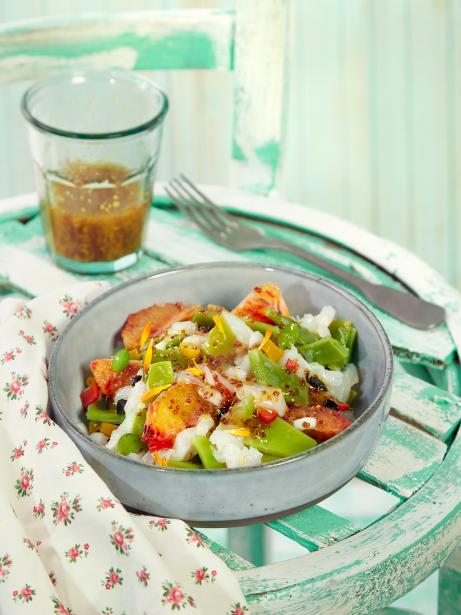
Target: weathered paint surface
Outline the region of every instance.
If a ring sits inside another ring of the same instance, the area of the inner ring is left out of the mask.
[[[439,574],[438,614],[439,615],[459,615],[461,611],[461,550],[458,550],[449,558],[441,568]]]
[[[374,611],[373,615],[421,615],[421,614],[417,612],[412,610],[389,607],[387,607],[383,609],[379,609],[378,611]]]
[[[265,615],[271,612],[283,615],[330,613],[337,615],[355,615],[359,613],[372,613],[399,598],[426,578],[454,552],[461,542],[461,440],[458,436],[447,457],[447,460],[427,483],[413,496],[378,522],[334,546],[311,553],[301,558],[249,571],[235,573],[249,601],[252,615]]]
[[[231,164],[231,184],[250,191],[263,194],[274,193],[282,182],[281,151],[283,146],[286,109],[289,40],[290,32],[290,0],[236,0],[236,16],[234,61],[235,75],[233,157]]]
[[[360,531],[360,527],[324,509],[320,506],[315,506],[308,509],[285,518],[276,520],[266,524],[273,529],[294,540],[301,545],[305,547],[310,551],[314,551],[324,547],[333,545],[342,540]]]
[[[234,15],[233,11],[196,10],[178,11],[142,11],[112,15],[98,14],[73,20],[63,19],[43,19],[0,26],[0,83],[35,77],[54,71],[73,68],[110,67],[116,66],[129,69],[207,69],[230,70],[233,60],[233,33]]]
[[[361,478],[403,499],[408,499],[425,484],[441,465],[447,449],[446,445],[430,435],[391,416],[387,420],[384,433],[376,450],[359,474]]]
[[[431,376],[437,386],[457,396],[461,396],[461,371],[459,363],[451,363],[443,370],[428,368]]]
[[[231,570],[244,570],[254,568],[254,565],[240,557],[240,556],[222,547],[197,530],[194,530],[203,541],[207,547],[224,561]]]
[[[461,399],[445,390],[428,384],[408,374],[395,374],[391,398],[391,407],[400,415],[417,423],[440,439],[445,442],[451,437],[461,421]]]

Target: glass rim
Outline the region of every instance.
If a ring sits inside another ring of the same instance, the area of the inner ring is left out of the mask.
[[[112,68],[110,69],[99,69],[67,72],[45,79],[40,80],[31,86],[24,94],[21,101],[21,111],[27,121],[41,131],[64,137],[83,140],[104,140],[121,138],[138,134],[152,129],[158,125],[161,124],[168,110],[169,103],[168,98],[161,88],[153,81],[148,78],[123,69]],[[160,111],[149,120],[132,128],[112,132],[94,133],[68,131],[53,127],[39,120],[33,115],[29,109],[28,104],[34,95],[39,91],[54,82],[98,73],[111,75],[122,76],[133,82],[137,80],[147,83],[150,87],[158,92],[162,98],[162,105]]]

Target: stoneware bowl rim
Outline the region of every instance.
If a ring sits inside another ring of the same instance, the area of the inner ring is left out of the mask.
[[[201,470],[199,475],[210,474],[233,473],[237,472],[243,476],[249,473],[265,471],[272,467],[295,462],[301,459],[319,454],[349,436],[372,416],[380,407],[387,396],[392,385],[393,371],[393,354],[391,345],[386,333],[380,322],[368,308],[352,294],[333,283],[317,275],[298,270],[280,266],[250,262],[222,261],[224,262],[202,263],[173,267],[140,276],[110,289],[92,301],[80,311],[64,330],[55,345],[50,359],[49,378],[49,388],[51,401],[54,408],[76,435],[103,451],[110,456],[114,456],[120,460],[119,454],[95,442],[85,434],[69,416],[60,403],[55,384],[55,367],[60,348],[64,344],[67,335],[85,313],[99,302],[107,300],[108,296],[121,292],[142,280],[153,279],[167,275],[174,275],[178,272],[199,269],[212,269],[216,267],[232,267],[259,268],[268,271],[275,270],[301,276],[331,288],[342,295],[357,308],[370,320],[378,334],[384,348],[386,367],[379,393],[365,411],[349,427],[333,438],[316,446],[308,451],[279,460],[266,463],[261,465],[238,468],[228,468],[209,470]],[[155,472],[190,473],[192,477],[197,470],[154,466],[132,458],[125,458],[124,462],[133,464]]]

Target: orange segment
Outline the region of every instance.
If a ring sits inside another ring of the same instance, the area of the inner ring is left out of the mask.
[[[276,310],[284,315],[289,316],[289,311],[283,299],[280,289],[277,284],[270,282],[260,286],[256,286],[253,291],[246,296],[244,300],[231,312],[238,316],[249,316],[253,319],[264,323],[273,324],[271,320],[264,314],[265,310],[269,308]]]

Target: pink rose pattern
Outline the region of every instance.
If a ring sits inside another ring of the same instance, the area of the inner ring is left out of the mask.
[[[69,558],[69,563],[76,563],[78,558],[81,558],[83,554],[86,558],[88,555],[89,545],[85,544],[83,549],[80,549],[80,544],[75,544],[75,546],[70,548],[66,553],[65,551],[65,556]]]
[[[24,455],[24,451],[23,447],[27,446],[27,442],[25,439],[17,448],[13,449],[11,457],[10,456],[11,461],[14,461],[19,459]]]
[[[138,580],[144,587],[148,587],[148,582],[150,578],[150,573],[148,573],[146,568],[144,565],[143,568],[140,572],[136,572],[136,577],[137,575]]]
[[[81,305],[80,301],[74,300],[70,296],[66,294],[63,299],[59,301],[60,304],[63,308],[63,313],[71,319],[75,316],[79,309]]]
[[[178,582],[174,584],[166,581],[161,585],[164,591],[162,600],[163,606],[171,606],[171,610],[180,610],[189,604],[191,607],[196,608],[195,602],[193,598],[185,593],[182,587]]]
[[[0,361],[2,365],[3,365],[11,361],[15,360],[16,356],[16,353],[21,353],[21,350],[17,348],[13,348],[9,351],[5,352],[1,360]]]
[[[36,348],[41,339],[36,330],[24,329],[15,332],[23,341],[23,349],[10,344],[0,357],[0,364],[3,370],[18,365],[20,370],[11,371],[2,381],[4,396],[7,402],[22,402],[22,407],[18,403],[19,417],[28,420],[30,405],[29,401],[22,399],[30,384],[29,377],[21,369],[21,358],[26,348]],[[15,464],[19,459],[26,460],[26,466],[21,467],[20,476],[16,478],[15,487],[18,499],[29,497],[34,488],[34,468],[39,472],[39,466],[32,468],[27,462],[35,455],[41,455],[59,444],[42,431],[29,444],[29,451],[26,439],[11,451],[11,461]],[[82,511],[80,494],[72,497],[65,491],[56,501],[36,498],[35,505],[29,504],[28,513],[37,520],[44,519],[47,505],[51,508],[53,524],[67,526],[75,519],[75,514]],[[196,609],[194,597],[187,595],[181,583],[166,581],[162,584],[163,592],[162,604],[174,610],[180,610],[188,605]],[[113,521],[111,525],[110,542],[121,555],[129,555],[134,538],[133,530]],[[69,564],[74,564],[88,556],[90,544],[77,543],[62,552]],[[72,319],[85,303],[67,295],[58,302],[66,319]],[[190,573],[197,587],[214,582],[217,572],[203,565]],[[37,593],[31,584],[25,583],[12,592],[14,602],[26,604],[33,600]],[[51,315],[51,320],[41,320],[44,337],[53,342],[57,340],[60,326],[59,317]],[[114,589],[123,582],[122,571],[118,568],[111,567],[101,582],[107,589]],[[56,426],[41,405],[36,405],[34,418],[38,429]],[[7,553],[0,560],[0,583],[7,583],[14,559]],[[79,461],[71,461],[61,470],[67,477],[83,473],[85,466]],[[151,572],[145,566],[134,572],[140,585],[146,589],[151,581]],[[117,501],[114,497],[100,497],[96,505],[99,512],[115,508]],[[50,596],[56,615],[75,615],[55,596]],[[171,524],[170,520],[161,518],[150,521],[150,527],[164,533]],[[192,546],[204,546],[202,539],[191,529],[187,534],[186,543]],[[16,311],[16,317],[25,321],[31,320],[32,311],[25,307]],[[34,543],[28,538],[22,538],[26,549],[37,550],[42,541]],[[242,615],[249,610],[237,603],[232,606],[232,615]],[[42,374],[46,378],[44,371],[49,367],[47,357],[41,354]],[[54,587],[57,583],[55,572],[49,571],[49,577]],[[112,615],[112,608],[108,606],[102,613]]]
[[[84,470],[84,468],[83,464],[79,464],[75,461],[67,465],[66,468],[63,468],[62,471],[67,476],[72,476],[77,473],[82,474]]]
[[[23,542],[28,546],[26,547],[32,550],[36,550],[36,548],[33,542],[28,538],[23,538]]]
[[[21,398],[24,393],[24,389],[28,384],[28,379],[27,375],[19,375],[14,370],[11,374],[11,381],[9,384],[8,381],[3,389],[7,394],[6,397],[8,401],[12,401]]]
[[[7,552],[0,560],[0,584],[5,583],[10,572],[10,569],[12,565],[12,560]]]
[[[190,544],[194,544],[198,547],[204,547],[204,545],[203,541],[193,530],[189,530],[187,534],[186,542]]]
[[[117,585],[122,585],[123,579],[120,575],[121,573],[121,569],[114,569],[112,566],[107,573],[105,579],[100,582],[107,589],[113,589]]]
[[[19,601],[23,603],[27,603],[31,601],[36,594],[35,589],[31,589],[30,585],[26,584],[24,585],[26,586],[19,591],[13,591],[13,599],[15,603]]]
[[[54,611],[55,615],[73,615],[73,611],[69,608],[69,609],[65,607],[63,603],[56,597],[51,595],[50,599],[52,600],[54,607]]]
[[[62,522],[66,526],[70,524],[74,518],[76,513],[81,512],[82,509],[80,504],[81,498],[78,494],[75,498],[68,503],[69,494],[66,492],[61,495],[60,501],[52,502],[50,507],[53,512],[53,523],[57,525]]]
[[[33,485],[34,476],[32,467],[30,470],[23,467],[21,470],[21,476],[16,482],[15,488],[18,492],[18,498],[28,496],[30,496]]]
[[[26,342],[30,345],[36,345],[36,343],[33,336],[25,334],[25,333],[22,329],[21,331],[20,329],[19,334],[22,338],[26,340]]]
[[[57,340],[59,336],[57,333],[57,329],[54,325],[50,323],[45,319],[43,322],[43,324],[42,328],[44,333],[48,335],[49,339],[50,337],[52,341],[57,341]]]
[[[47,438],[45,437],[38,442],[36,446],[36,451],[37,449],[38,454],[41,454],[43,451],[49,449],[47,448],[53,449],[57,444],[57,442],[52,442]]]
[[[158,529],[160,531],[165,531],[169,528],[167,527],[170,523],[170,520],[163,518],[160,519],[156,521],[153,520],[149,522],[151,529],[154,527]]]
[[[37,519],[38,518],[43,519],[45,515],[45,509],[44,502],[43,504],[41,497],[38,505],[33,508],[34,517]]]
[[[201,585],[203,581],[204,582],[208,583],[210,579],[212,583],[216,581],[216,571],[212,571],[212,577],[208,573],[208,567],[203,567],[198,569],[191,573],[191,577],[195,579],[195,584]]]
[[[114,520],[112,523],[112,532],[110,535],[110,540],[112,544],[115,548],[120,554],[129,556],[128,551],[132,549],[130,543],[132,543],[134,538],[132,528],[125,529],[122,525],[117,525]]]
[[[115,503],[109,498],[105,498],[101,497],[98,502],[99,502],[96,507],[98,511],[99,512],[100,512],[107,509],[114,508],[115,508]]]
[[[36,415],[35,420],[36,422],[41,421],[49,426],[55,425],[55,424],[46,413],[40,405],[39,405],[35,407],[36,411]]]
[[[244,605],[241,606],[239,602],[238,602],[234,605],[232,605],[230,613],[225,614],[228,615],[244,615],[244,613],[248,612],[248,608]]]
[[[26,418],[27,417],[27,413],[29,408],[29,404],[26,400],[24,407],[20,409],[20,415],[22,418]]]
[[[15,314],[16,317],[25,320],[30,320],[32,313],[31,309],[25,306],[23,306],[16,311]]]

